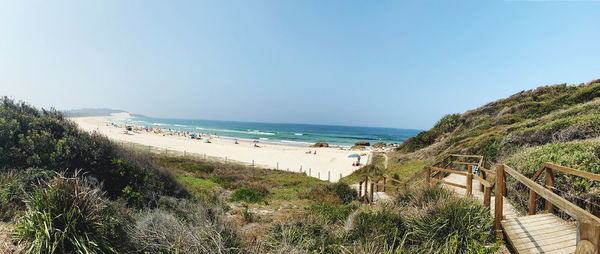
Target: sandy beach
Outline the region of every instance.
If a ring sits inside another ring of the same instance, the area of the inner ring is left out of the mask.
[[[293,171],[297,172],[301,171],[324,180],[338,181],[342,177],[346,176],[359,168],[352,165],[356,158],[348,158],[350,154],[357,153],[361,155],[361,162],[366,163],[371,155],[370,151],[345,150],[340,148],[313,148],[264,143],[260,143],[258,147],[254,147],[252,142],[240,140],[236,145],[233,140],[215,137],[210,138],[210,143],[206,143],[201,140],[177,135],[166,135],[143,131],[124,133],[125,128],[112,126],[108,123],[110,118],[129,118],[128,113],[120,113],[112,116],[94,117],[80,117],[70,118],[84,130],[92,132],[96,131],[115,141],[129,142],[164,150],[191,153],[203,156],[215,157],[250,164],[254,162],[255,166],[260,167]],[[309,150],[317,153],[306,154]]]

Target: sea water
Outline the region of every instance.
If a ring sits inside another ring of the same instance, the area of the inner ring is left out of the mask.
[[[158,125],[161,130],[170,130],[185,131],[200,134],[200,133],[213,135],[226,138],[245,140],[256,140],[267,143],[280,143],[292,145],[306,146],[319,142],[325,142],[330,145],[351,146],[360,141],[366,141],[372,144],[379,142],[384,142],[390,144],[399,144],[409,138],[418,134],[421,130],[392,128],[346,126],[303,124],[275,123],[240,122],[232,121],[197,120],[183,119],[171,119],[144,117],[137,117],[124,119],[115,118],[110,120],[112,121],[127,124],[133,124],[137,126],[143,126],[155,128]]]

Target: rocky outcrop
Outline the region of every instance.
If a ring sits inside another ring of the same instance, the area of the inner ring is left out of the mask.
[[[329,147],[328,143],[322,142],[318,142],[312,145],[309,146],[311,147]]]
[[[379,142],[372,145],[374,146],[372,147],[377,148],[384,148],[388,145],[384,142]]]
[[[356,142],[355,145],[356,146],[370,146],[370,143],[365,141],[358,141],[360,142]]]

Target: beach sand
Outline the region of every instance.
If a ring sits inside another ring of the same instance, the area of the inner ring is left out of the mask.
[[[338,148],[313,148],[275,144],[260,143],[258,148],[253,146],[251,142],[240,140],[238,145],[230,139],[212,137],[209,143],[205,143],[201,140],[181,136],[157,134],[143,131],[138,133],[128,132],[133,135],[124,134],[125,129],[107,125],[110,118],[129,118],[128,113],[119,113],[112,116],[94,117],[82,117],[70,118],[83,129],[90,132],[96,131],[117,142],[121,141],[133,143],[162,150],[184,152],[188,154],[192,153],[201,156],[215,157],[250,164],[254,161],[255,166],[259,167],[292,171],[297,172],[301,171],[314,177],[318,177],[323,180],[328,180],[328,172],[331,182],[337,182],[340,178],[340,173],[343,178],[359,168],[352,165],[356,158],[348,158],[348,155],[356,153],[361,154],[361,163],[366,163],[371,156],[371,151],[355,151]],[[306,154],[307,150],[316,151],[317,154]]]

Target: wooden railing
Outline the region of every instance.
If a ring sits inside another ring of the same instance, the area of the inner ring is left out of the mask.
[[[531,179],[526,177],[515,170],[504,164],[495,165],[496,176],[495,221],[495,225],[497,237],[502,237],[502,230],[501,221],[503,218],[503,199],[506,195],[506,174],[510,175],[519,182],[530,189],[529,214],[535,214],[535,202],[537,194],[546,200],[546,210],[552,213],[553,206],[565,212],[577,221],[577,249],[576,253],[582,253],[584,248],[593,248],[591,252],[585,253],[600,253],[600,219],[589,212],[585,210],[556,194],[552,191],[553,183],[554,171],[558,171],[569,174],[593,180],[600,181],[600,175],[561,166],[549,163],[544,163]],[[535,182],[545,170],[547,188]]]
[[[492,176],[496,174],[487,169],[484,168],[486,164],[483,156],[475,155],[469,155],[451,154],[440,161],[426,168],[426,184],[429,186],[432,182],[450,185],[460,188],[466,189],[466,196],[472,196],[473,186],[473,179],[479,180],[480,186],[480,191],[484,191],[484,198],[483,202],[486,207],[490,207],[491,199],[491,190],[494,184],[489,181],[488,175]],[[464,185],[442,180],[448,174],[454,174],[466,176],[466,181]],[[466,166],[468,170],[462,171],[454,168],[453,166]],[[476,158],[477,162],[457,161],[460,159],[468,159],[472,160]],[[479,174],[475,174],[473,170],[476,165]]]

